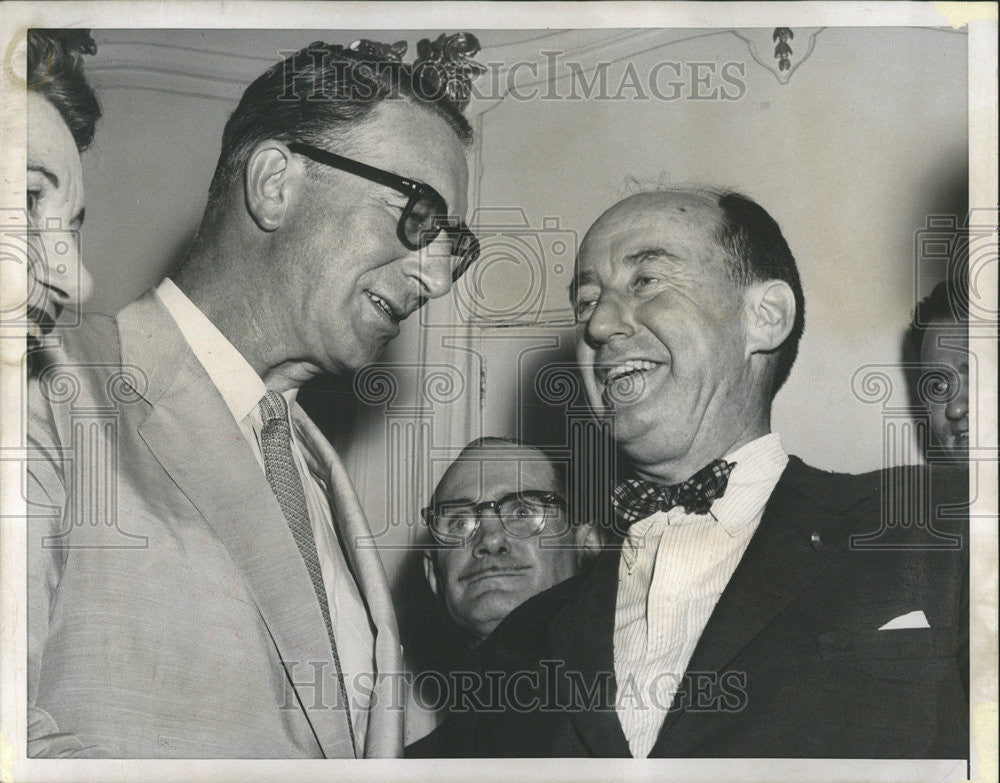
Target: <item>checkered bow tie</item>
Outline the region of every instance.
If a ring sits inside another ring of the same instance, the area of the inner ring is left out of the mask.
[[[637,479],[625,479],[618,483],[613,493],[612,503],[616,516],[626,527],[659,511],[667,511],[676,506],[682,506],[688,514],[706,514],[714,501],[724,495],[730,474],[736,464],[717,459],[702,469],[685,482],[669,485]]]

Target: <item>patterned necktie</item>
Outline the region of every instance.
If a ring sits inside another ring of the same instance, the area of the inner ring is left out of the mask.
[[[291,434],[285,399],[282,395],[269,390],[259,403],[263,426],[260,437],[266,477],[278,501],[310,577],[326,627],[338,678],[341,699],[345,709],[353,747],[357,757],[357,749],[342,670],[332,626],[329,606],[301,478],[296,468],[291,448]]]
[[[626,527],[659,511],[667,511],[676,506],[682,506],[688,514],[704,514],[708,512],[714,500],[724,495],[730,474],[736,464],[717,459],[702,469],[685,482],[669,485],[637,479],[626,479],[618,483],[612,495],[612,506],[619,521]]]

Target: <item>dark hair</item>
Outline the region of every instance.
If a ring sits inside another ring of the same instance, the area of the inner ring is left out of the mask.
[[[27,34],[27,88],[45,97],[59,112],[70,131],[79,151],[86,149],[93,140],[96,123],[101,115],[101,108],[94,92],[86,80],[83,71],[83,54],[96,54],[97,48],[87,29],[30,29]]]
[[[381,59],[336,45],[314,42],[271,67],[249,86],[225,126],[219,160],[209,191],[208,206],[216,204],[229,190],[240,182],[245,165],[254,146],[267,139],[289,142],[295,140],[322,146],[342,143],[349,132],[364,121],[383,100],[400,99],[423,107],[443,118],[465,145],[471,142],[473,131],[458,107],[448,99],[439,81],[427,78],[433,66],[414,68],[391,58]]]
[[[800,340],[804,329],[805,301],[798,270],[794,258],[778,224],[761,206],[745,195],[734,192],[724,192],[718,195],[718,205],[724,214],[716,240],[727,253],[730,276],[737,287],[770,280],[781,280],[789,285],[794,295],[796,310],[792,329],[786,340],[777,350],[777,361],[771,392],[772,399],[788,377],[797,354]]]
[[[969,319],[968,291],[964,283],[960,278],[951,278],[938,283],[930,293],[916,305],[909,329],[908,336],[914,359],[919,360],[924,334],[930,324],[936,322],[967,324]]]

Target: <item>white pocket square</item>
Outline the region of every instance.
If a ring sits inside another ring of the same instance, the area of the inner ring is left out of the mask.
[[[927,618],[922,610],[917,610],[900,616],[888,622],[879,628],[878,631],[924,628],[930,628]]]

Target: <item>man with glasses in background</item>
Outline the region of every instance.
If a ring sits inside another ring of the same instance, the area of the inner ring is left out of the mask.
[[[430,588],[441,600],[452,621],[463,631],[468,648],[478,648],[511,611],[533,596],[577,574],[601,550],[601,528],[591,520],[575,520],[568,514],[566,464],[551,459],[539,448],[504,438],[484,437],[469,443],[445,472],[423,514],[433,540],[424,553],[424,570]],[[455,756],[450,747],[439,744],[455,730],[450,726],[407,747],[407,757]],[[476,654],[455,657],[471,672],[476,672]],[[460,696],[457,678],[452,678],[451,700]]]
[[[40,457],[29,466],[29,595],[29,705],[38,718],[29,729],[32,755],[207,758],[392,757],[402,753],[399,639],[386,579],[377,551],[355,545],[372,534],[346,472],[326,439],[296,403],[296,390],[317,373],[348,373],[374,360],[407,318],[429,299],[444,296],[479,251],[461,216],[466,208],[467,170],[465,154],[472,135],[446,56],[423,68],[401,64],[398,47],[361,42],[349,49],[316,42],[274,66],[247,88],[223,133],[222,150],[199,231],[175,273],[111,318],[93,319],[67,337],[65,361],[42,374],[32,388],[30,441]],[[112,411],[109,425],[81,432],[79,414],[96,410]],[[471,36],[442,37],[435,46],[474,54],[479,47]]]

